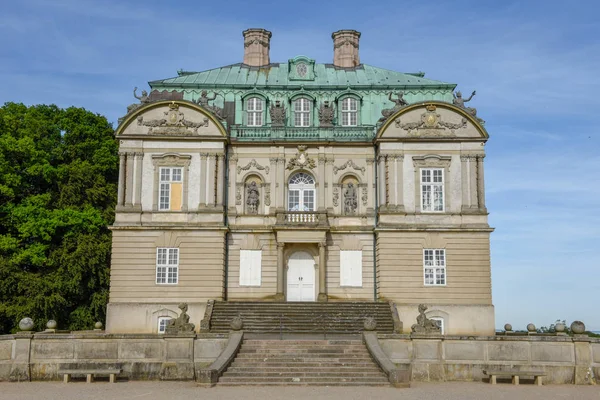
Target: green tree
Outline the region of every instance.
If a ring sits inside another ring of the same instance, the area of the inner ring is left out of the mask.
[[[48,319],[56,319],[60,329],[89,329],[96,320],[104,320],[108,295],[111,236],[107,227],[113,222],[116,199],[118,172],[118,145],[111,126],[104,117],[79,108],[61,109],[53,105],[26,106],[22,104],[6,103],[0,109],[0,333],[14,332],[19,320],[26,316],[33,318],[37,329],[42,329]]]

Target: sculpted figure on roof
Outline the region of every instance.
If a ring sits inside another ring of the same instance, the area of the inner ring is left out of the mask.
[[[129,113],[145,104],[150,103],[149,96],[146,90],[142,90],[141,95],[142,96],[138,96],[136,92],[138,88],[136,86],[133,91],[133,94],[136,99],[140,100],[140,103],[136,103],[132,104],[127,107],[127,113]]]
[[[470,97],[466,99],[462,98],[462,93],[459,91],[455,92],[457,93],[453,93],[454,101],[453,99],[453,104],[458,107],[465,109],[467,112],[475,117],[477,112],[476,108],[468,107],[466,107],[464,103],[469,102],[473,97],[476,93],[476,91],[473,91]]]
[[[223,112],[223,108],[213,105],[209,105],[209,101],[214,101],[218,95],[214,92],[210,98],[206,90],[202,90],[200,97],[195,101],[198,105],[202,107],[212,113],[220,119],[224,119]]]
[[[390,109],[385,109],[381,110],[382,116],[379,121],[382,122],[384,121],[400,109],[410,104],[403,98],[404,94],[402,91],[396,93],[396,99],[392,99],[393,92],[388,93],[388,98],[391,102],[395,103],[394,107]]]

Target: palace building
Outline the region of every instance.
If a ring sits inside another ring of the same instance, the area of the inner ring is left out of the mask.
[[[484,146],[489,136],[475,108],[464,105],[474,96],[463,98],[453,84],[426,78],[424,73],[401,73],[362,63],[359,56],[359,32],[344,29],[333,33],[333,63],[322,63],[303,55],[281,62],[270,62],[270,31],[248,28],[239,42],[245,53],[242,62],[201,72],[179,71],[176,77],[150,82],[150,93],[134,94],[141,102],[131,105],[115,132],[120,144],[120,168],[116,217],[112,230],[113,238],[110,296],[107,313],[107,331],[115,333],[160,333],[179,312],[178,305],[187,302],[190,319],[198,331],[210,300],[234,302],[393,302],[407,334],[418,313],[418,304],[427,304],[427,317],[438,320],[445,334],[494,335],[494,311],[491,294],[490,238],[484,188]]]

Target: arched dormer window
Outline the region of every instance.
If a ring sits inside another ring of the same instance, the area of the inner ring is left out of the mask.
[[[341,115],[340,116],[341,126],[357,126],[358,124],[359,102],[357,98],[351,97],[346,97],[341,100],[341,106],[339,107]]]
[[[290,177],[288,184],[288,211],[315,211],[315,182],[313,177],[305,173],[301,172]]]
[[[263,117],[264,109],[264,102],[262,98],[256,97],[251,97],[246,100],[247,126],[264,126],[264,115]]]
[[[293,100],[294,120],[294,127],[306,127],[310,126],[311,116],[312,103],[309,98],[301,97]]]

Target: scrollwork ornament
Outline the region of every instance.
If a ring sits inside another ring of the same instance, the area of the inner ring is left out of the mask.
[[[338,187],[334,187],[333,192],[333,204],[336,208],[339,204],[339,189]]]
[[[252,159],[247,165],[243,167],[239,166],[237,168],[237,172],[239,175],[242,171],[246,171],[253,167],[257,169],[258,170],[264,170],[267,175],[268,175],[270,171],[270,167],[268,166],[262,166],[254,159]]]

